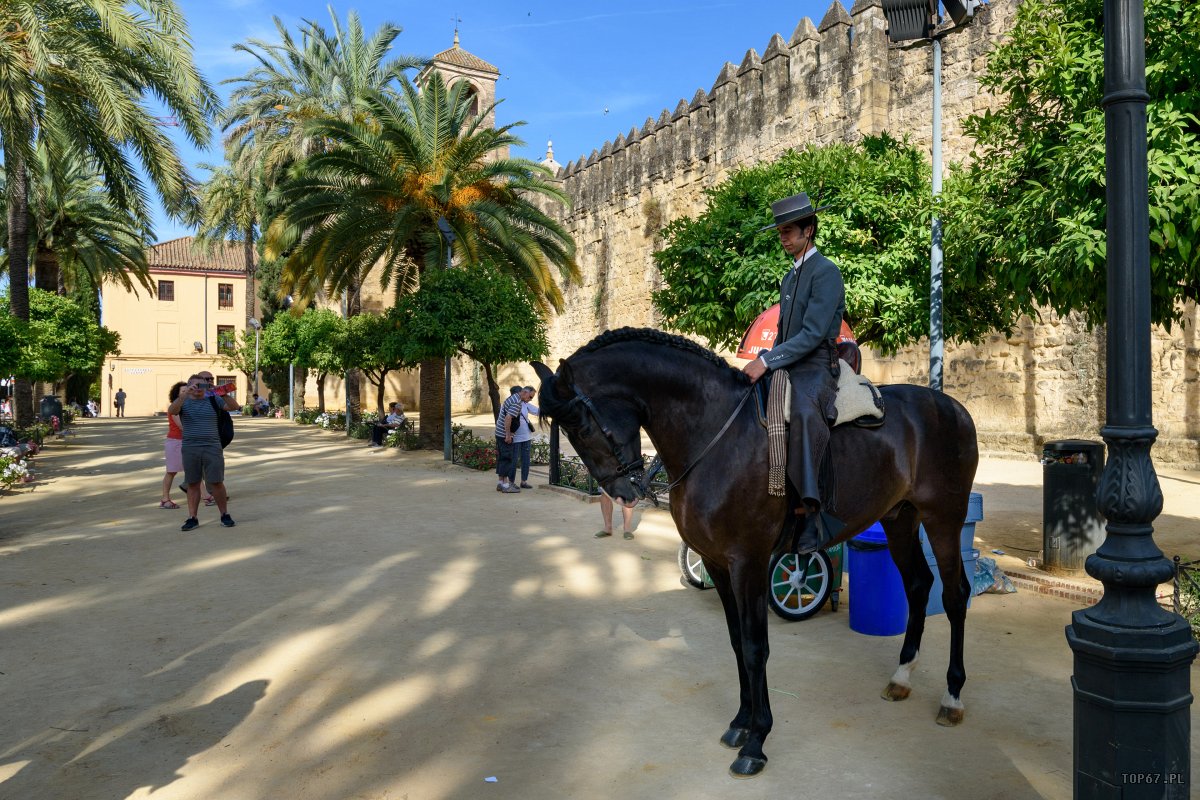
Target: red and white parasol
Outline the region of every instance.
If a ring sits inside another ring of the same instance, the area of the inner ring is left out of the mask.
[[[772,347],[777,336],[779,319],[780,305],[776,303],[760,314],[749,327],[742,339],[736,354],[737,358],[749,360],[757,358],[761,351],[768,350]],[[843,319],[837,341],[842,342],[846,341],[855,342],[853,332]]]

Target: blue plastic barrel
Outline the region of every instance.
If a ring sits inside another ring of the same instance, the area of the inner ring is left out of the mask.
[[[908,605],[900,575],[887,548],[886,536],[881,525],[877,523],[848,542],[849,602],[849,625],[852,630],[868,635],[889,636],[904,633],[907,625]]]

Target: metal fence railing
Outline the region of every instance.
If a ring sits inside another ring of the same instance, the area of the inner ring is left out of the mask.
[[[1187,620],[1195,637],[1200,639],[1200,560],[1183,562],[1178,555],[1173,558],[1174,566],[1173,591],[1173,610]]]

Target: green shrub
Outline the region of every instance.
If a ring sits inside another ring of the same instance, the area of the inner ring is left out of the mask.
[[[452,462],[458,464],[479,470],[495,469],[497,461],[496,445],[494,439],[483,439],[475,436],[471,430],[462,425],[452,425]]]

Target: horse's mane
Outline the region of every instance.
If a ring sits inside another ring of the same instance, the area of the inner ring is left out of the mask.
[[[645,343],[672,347],[695,355],[716,366],[741,374],[716,353],[686,338],[666,333],[657,329],[624,327],[619,329],[606,331],[578,349],[571,357],[596,351],[611,345],[630,342]]]

